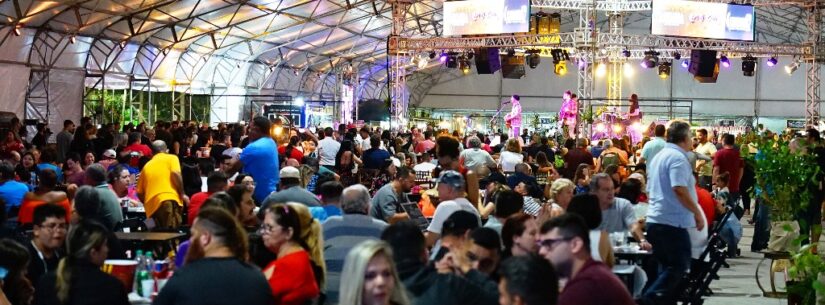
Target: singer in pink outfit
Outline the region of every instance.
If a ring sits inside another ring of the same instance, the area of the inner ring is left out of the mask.
[[[576,128],[577,123],[578,109],[577,96],[569,91],[566,91],[563,97],[564,100],[559,113],[559,121],[560,125],[566,125],[568,128],[568,134],[569,138],[575,138]]]
[[[520,99],[519,95],[512,95],[510,102],[512,105],[511,112],[505,116],[505,121],[510,129],[510,138],[518,138],[520,135],[520,131],[522,120],[522,109],[520,105]]]

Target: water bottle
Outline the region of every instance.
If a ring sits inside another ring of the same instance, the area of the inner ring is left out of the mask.
[[[150,298],[155,291],[156,287],[155,281],[153,275],[154,267],[155,263],[152,257],[153,256],[151,251],[147,251],[145,255],[145,262],[144,269],[141,269],[141,296],[145,298]]]
[[[141,250],[136,250],[135,260],[137,263],[134,274],[132,291],[140,295],[140,287],[141,289],[139,274],[140,276],[140,271],[145,269],[143,257],[143,251]]]

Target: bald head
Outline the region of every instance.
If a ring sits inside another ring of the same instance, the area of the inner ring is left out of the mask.
[[[167,145],[164,141],[160,140],[155,140],[152,144],[152,149],[154,154],[160,153],[164,153],[168,150]]]

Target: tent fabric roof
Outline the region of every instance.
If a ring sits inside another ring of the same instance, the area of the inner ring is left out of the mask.
[[[335,79],[321,76],[352,62],[359,70],[362,79],[373,82],[375,87],[386,80],[386,39],[392,27],[391,6],[384,0],[52,0],[7,0],[0,3],[0,45],[0,49],[15,46],[8,42],[13,27],[19,23],[32,36],[24,45],[29,48],[28,54],[13,57],[28,64],[49,66],[73,66],[91,73],[107,72],[120,73],[124,82],[128,78],[169,78],[177,82],[206,87],[211,85],[237,83],[241,85],[278,88],[275,80],[292,70],[305,86],[310,78],[324,90]],[[798,43],[804,41],[807,34],[804,9],[788,5],[757,6],[757,21],[758,41],[777,43]],[[441,1],[418,1],[408,11],[404,36],[431,37],[441,32]],[[424,79],[428,85],[453,77],[440,74],[456,74],[434,63],[410,79]],[[61,54],[77,54],[75,59],[46,58],[55,55],[42,50],[46,45],[53,50],[60,50],[59,43],[52,41],[76,36],[79,43]],[[626,14],[626,28],[644,31],[649,28],[649,12],[635,12]],[[563,12],[562,31],[572,30],[578,23],[578,15],[572,12]],[[606,16],[599,14],[601,28],[606,29]],[[243,74],[240,80],[230,80],[227,75]],[[169,60],[175,61],[175,68],[169,68]],[[416,86],[425,91],[430,86]],[[423,93],[413,92],[413,97]],[[118,48],[124,41],[129,43]]]

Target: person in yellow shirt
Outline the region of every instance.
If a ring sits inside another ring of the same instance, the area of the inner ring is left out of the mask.
[[[189,198],[184,194],[180,163],[177,156],[168,153],[167,144],[161,140],[157,140],[152,143],[153,157],[142,169],[137,187],[138,198],[144,203],[146,216],[153,219],[155,223],[155,229],[165,229],[176,228],[182,223],[182,206],[188,203]]]

